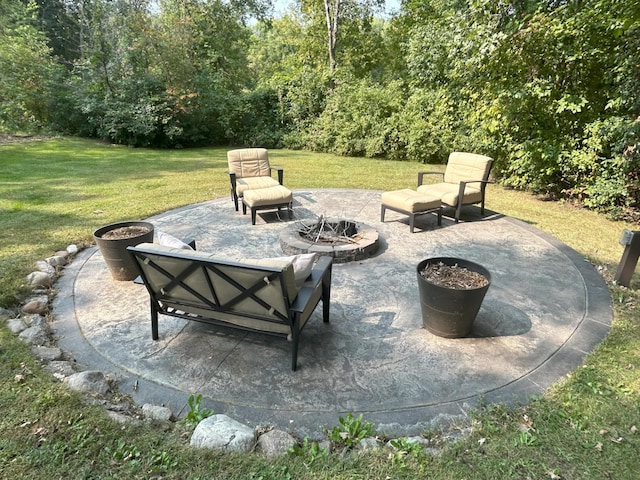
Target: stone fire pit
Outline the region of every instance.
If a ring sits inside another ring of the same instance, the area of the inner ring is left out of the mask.
[[[377,231],[368,225],[350,220],[340,219],[332,219],[321,216],[317,219],[307,219],[298,221],[284,229],[280,235],[280,245],[284,253],[288,255],[311,253],[333,257],[335,263],[344,263],[366,259],[374,255],[379,247],[379,236]]]

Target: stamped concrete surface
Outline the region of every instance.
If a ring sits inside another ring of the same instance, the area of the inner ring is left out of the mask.
[[[283,339],[160,316],[160,340],[151,339],[148,295],[144,286],[112,280],[97,248],[84,250],[66,270],[56,286],[59,292],[54,304],[54,327],[61,347],[86,369],[99,369],[118,379],[120,391],[131,395],[137,402],[163,404],[184,415],[188,410],[187,401],[190,394],[203,394],[203,405],[252,426],[274,425],[302,436],[318,437],[347,413],[364,414],[365,420],[374,422],[379,432],[397,436],[416,434],[437,423],[456,420],[481,402],[522,403],[541,393],[576,367],[610,329],[612,314],[609,292],[602,278],[582,256],[548,235],[524,223],[493,212],[480,219],[478,207],[466,207],[458,225],[445,216],[441,227],[431,215],[417,219],[415,234],[409,234],[408,218],[390,210],[380,223],[380,191],[328,190],[294,190],[294,220],[267,211],[259,213],[256,226],[225,198],[170,211],[149,219],[157,228],[180,238],[195,238],[198,250],[216,253],[223,258],[283,256],[279,243],[280,232],[292,222],[321,215],[364,223],[378,230],[382,244],[374,258],[333,266],[330,324],[322,323],[320,306],[302,332],[297,372],[290,370],[290,343]],[[423,329],[415,268],[422,259],[435,256],[458,256],[482,264],[492,273],[492,283],[469,338],[443,339]]]

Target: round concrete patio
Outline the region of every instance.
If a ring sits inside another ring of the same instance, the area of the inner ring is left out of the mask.
[[[148,294],[143,285],[113,281],[96,247],[81,252],[57,282],[53,326],[61,349],[71,353],[84,369],[98,369],[117,378],[121,392],[131,395],[137,403],[163,404],[183,415],[188,409],[187,400],[190,394],[203,394],[203,405],[252,426],[274,425],[302,436],[318,437],[347,413],[364,414],[364,419],[375,423],[379,432],[395,436],[416,434],[437,423],[457,419],[481,402],[522,403],[541,393],[576,367],[608,333],[613,318],[609,292],[602,278],[582,256],[548,235],[524,223],[493,212],[481,219],[478,207],[466,207],[459,225],[446,216],[439,228],[434,215],[417,219],[416,232],[410,235],[407,218],[390,211],[380,223],[380,191],[328,190],[293,190],[295,218],[301,219],[324,215],[366,223],[379,231],[381,248],[374,258],[333,266],[331,323],[323,324],[319,307],[302,333],[297,372],[290,370],[290,344],[282,339],[161,316],[159,341],[151,340]],[[170,211],[149,219],[157,228],[180,238],[195,238],[198,249],[226,258],[282,256],[278,235],[292,220],[267,211],[260,214],[254,227],[249,216],[235,211],[229,198],[223,198]],[[460,256],[484,265],[492,274],[492,283],[470,337],[461,339],[441,339],[423,329],[416,283],[416,264],[431,256]]]

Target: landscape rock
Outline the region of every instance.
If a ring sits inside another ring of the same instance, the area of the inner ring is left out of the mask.
[[[145,417],[149,419],[161,421],[170,421],[173,415],[170,409],[166,407],[150,404],[143,404],[142,411]]]
[[[429,447],[431,442],[427,439],[423,437],[419,436],[409,436],[411,437],[407,437],[407,443],[416,443],[420,444],[423,448]]]
[[[380,448],[380,444],[377,438],[373,437],[365,437],[359,441],[355,449],[361,453],[368,452]]]
[[[31,349],[32,354],[37,358],[42,361],[49,362],[62,359],[62,350],[56,347],[36,346]]]
[[[63,258],[68,262],[70,255],[70,254],[67,250],[64,250],[56,252],[54,256],[58,256]]]
[[[109,385],[102,372],[96,371],[85,371],[81,372],[75,373],[66,378],[66,382],[70,389],[78,392],[102,395],[106,394],[109,390]]]
[[[281,430],[272,430],[261,435],[258,439],[257,445],[260,449],[267,457],[272,458],[285,455],[287,454],[289,449],[297,443],[294,437],[287,433]]]
[[[35,287],[47,287],[47,288],[51,287],[53,274],[51,275],[47,273],[40,271],[30,273],[27,277],[27,282],[30,286]]]
[[[45,313],[48,309],[48,296],[39,296],[29,300],[26,304],[22,306],[22,311],[27,314],[36,314],[41,315]]]
[[[54,255],[54,256],[46,258],[45,261],[51,266],[55,268],[56,267],[61,267],[67,264],[67,261],[66,256]]]
[[[45,328],[47,324],[45,317],[41,315],[37,314],[32,314],[30,315],[24,316],[23,319],[24,323],[29,327],[38,326]]]
[[[61,381],[75,373],[75,369],[73,363],[68,361],[60,360],[50,361],[44,368],[44,369],[57,379]]]
[[[24,330],[19,334],[19,338],[23,341],[29,345],[38,345],[42,346],[50,344],[47,333],[44,327],[39,325],[29,327]]]
[[[207,418],[203,420],[198,424],[193,433],[190,442],[191,447],[203,448],[226,452],[249,452],[253,450],[256,442],[254,429],[251,428],[224,415],[218,414]]]
[[[8,328],[13,334],[18,334],[27,329],[28,328],[26,324],[24,323],[22,319],[18,318],[14,318],[7,320],[6,324]]]
[[[74,255],[78,253],[78,249],[77,245],[73,244],[72,244],[68,246],[66,250],[70,255]]]
[[[111,410],[107,410],[106,412],[109,418],[116,422],[120,424],[131,424],[138,425],[142,423],[139,419],[116,411]]]
[[[50,276],[54,278],[56,271],[55,267],[54,267],[45,260],[40,260],[35,263],[36,269],[36,270],[40,272],[45,273]]]

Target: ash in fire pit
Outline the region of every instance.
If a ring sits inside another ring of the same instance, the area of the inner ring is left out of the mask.
[[[358,240],[354,239],[358,234],[357,226],[354,222],[346,220],[332,221],[328,220],[322,215],[317,222],[309,224],[303,224],[299,226],[298,230],[300,237],[313,243],[329,244],[333,245],[338,244],[352,243]]]
[[[321,215],[317,220],[302,220],[286,228],[280,235],[280,245],[285,254],[290,255],[304,253],[315,253],[333,257],[335,263],[344,263],[368,258],[375,254],[379,246],[379,239],[377,231],[371,227],[354,221],[329,219]]]

